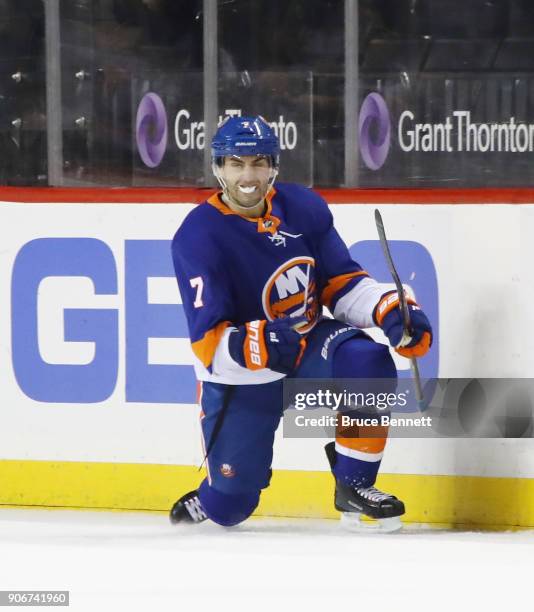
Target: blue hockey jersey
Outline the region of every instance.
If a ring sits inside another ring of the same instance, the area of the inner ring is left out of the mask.
[[[365,280],[369,286],[368,274],[351,258],[346,246],[333,226],[333,217],[325,201],[315,192],[295,184],[277,183],[266,198],[266,212],[261,218],[250,219],[234,212],[223,203],[220,191],[190,212],[176,233],[172,243],[172,253],[176,274],[189,328],[192,347],[196,359],[195,370],[199,380],[232,384],[256,384],[281,379],[283,374],[266,369],[253,372],[236,364],[229,355],[226,338],[236,326],[258,319],[272,320],[279,317],[305,315],[308,325],[298,331],[307,332],[313,327],[326,306],[338,319],[355,324],[361,323],[350,319],[350,305],[362,298],[355,289]],[[364,323],[372,324],[370,313],[381,292],[372,281],[370,306],[365,307]],[[343,308],[337,307],[345,298]]]

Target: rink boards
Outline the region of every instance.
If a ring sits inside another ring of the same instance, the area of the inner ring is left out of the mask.
[[[0,430],[0,504],[166,510],[180,492],[199,484],[201,456],[191,356],[179,293],[173,276],[169,248],[173,233],[194,203],[114,202],[114,191],[108,191],[95,203],[4,202],[0,204],[0,416],[3,426]],[[435,324],[436,340],[432,355],[420,364],[426,377],[530,377],[534,364],[534,344],[527,334],[533,327],[534,282],[531,267],[534,257],[534,205],[523,203],[468,203],[468,195],[454,204],[413,195],[413,202],[376,204],[376,198],[359,194],[353,201],[330,205],[338,230],[356,258],[387,287],[390,282],[380,260],[373,211],[380,207],[403,276]],[[534,525],[534,456],[530,439],[463,439],[390,439],[378,484],[405,499],[408,510],[407,520],[456,524],[505,525]],[[326,468],[321,439],[284,439],[278,431],[272,487],[263,494],[259,513],[283,516],[332,516],[332,479]],[[402,373],[409,365],[399,357],[396,365]]]

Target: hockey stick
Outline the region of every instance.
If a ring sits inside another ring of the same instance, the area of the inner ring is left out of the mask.
[[[404,346],[409,343],[413,335],[413,330],[411,325],[411,321],[404,290],[393,261],[387,240],[383,221],[379,210],[375,208],[375,221],[382,249],[390,272],[395,283],[399,299],[399,305],[403,319],[403,334],[399,346]],[[410,365],[414,381],[416,397],[421,412],[424,408],[424,400],[419,370],[416,358],[412,357],[410,360]]]
[[[231,385],[227,385],[223,397],[221,409],[218,415],[207,446],[203,460],[198,469],[200,471],[208,459],[208,457],[217,439],[223,424],[229,404],[235,390],[235,386]]]

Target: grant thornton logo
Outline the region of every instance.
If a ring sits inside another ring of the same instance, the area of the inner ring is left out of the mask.
[[[160,97],[156,93],[149,92],[143,96],[139,104],[136,119],[136,141],[139,154],[144,164],[150,168],[155,168],[160,164],[166,151],[168,131],[167,124],[167,118],[164,105]]]
[[[367,167],[372,170],[377,170],[381,168],[385,162],[390,148],[391,132],[391,124],[389,112],[385,101],[380,94],[373,92],[368,95],[364,100],[361,107],[359,117],[359,142],[361,157]]]

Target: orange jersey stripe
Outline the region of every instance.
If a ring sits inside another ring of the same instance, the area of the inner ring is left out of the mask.
[[[222,321],[213,328],[205,333],[202,339],[192,343],[191,344],[194,353],[203,364],[205,367],[209,367],[212,363],[215,352],[225,330],[231,323],[227,321]]]
[[[334,295],[339,291],[352,279],[359,276],[368,276],[370,275],[364,270],[356,272],[340,275],[329,279],[327,287],[323,291],[321,295],[321,303],[329,308]]]

